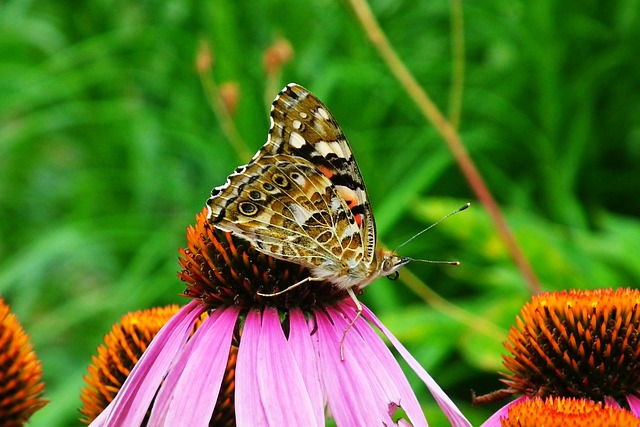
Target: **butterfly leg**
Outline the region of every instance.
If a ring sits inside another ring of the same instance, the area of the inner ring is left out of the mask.
[[[273,293],[264,293],[258,292],[257,295],[265,297],[272,297],[280,295],[293,289],[305,283],[313,281],[323,281],[327,279],[325,279],[312,277],[308,277],[304,279],[280,291]]]
[[[356,307],[357,314],[351,321],[347,327],[344,331],[341,341],[340,346],[340,355],[341,361],[344,361],[344,345],[346,338],[347,332],[350,330],[361,315],[363,308],[352,289],[353,288],[348,288],[347,291],[350,296],[354,302]]]

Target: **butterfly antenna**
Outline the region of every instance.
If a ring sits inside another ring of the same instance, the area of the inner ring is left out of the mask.
[[[453,261],[433,260],[419,259],[411,258],[411,261],[422,262],[436,264],[443,264],[456,266],[460,265],[460,261]]]
[[[470,203],[466,203],[466,204],[462,206],[456,210],[448,214],[442,218],[426,228],[422,230],[413,236],[403,243],[396,247],[397,248],[393,251],[397,253],[397,250],[437,225],[448,218],[460,212],[465,210],[470,207]],[[459,265],[459,262],[438,261],[418,260],[413,261],[419,261],[433,263],[450,264],[455,265]]]

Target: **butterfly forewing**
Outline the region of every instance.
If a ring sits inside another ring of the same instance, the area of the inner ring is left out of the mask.
[[[271,124],[267,142],[257,154],[255,158],[274,153],[288,153],[304,158],[312,162],[318,170],[330,179],[349,206],[363,232],[366,259],[371,260],[375,251],[376,239],[375,223],[362,177],[346,138],[334,117],[323,103],[306,89],[296,84],[290,84],[281,91],[272,104],[270,120]]]

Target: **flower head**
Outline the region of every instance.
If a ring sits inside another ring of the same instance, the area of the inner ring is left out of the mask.
[[[628,407],[637,416],[640,412],[637,404],[640,393],[640,291],[631,289],[602,289],[582,291],[576,290],[547,293],[536,296],[523,307],[504,345],[510,354],[503,356],[505,367],[510,371],[502,381],[508,385],[510,394],[522,394],[525,398],[542,397],[566,397],[581,398],[610,405]]]
[[[188,248],[180,251],[182,271],[178,275],[188,285],[184,295],[194,299],[175,314],[161,330],[135,366],[114,400],[92,425],[140,425],[148,414],[148,425],[208,425],[219,397],[223,392],[223,378],[232,376],[234,380],[235,423],[240,426],[275,425],[324,425],[329,412],[339,426],[364,425],[427,425],[416,397],[393,355],[367,321],[371,322],[385,334],[427,385],[454,426],[469,426],[467,421],[437,385],[373,314],[365,307],[362,317],[357,318],[354,303],[344,292],[323,281],[297,287],[274,297],[258,296],[286,289],[309,275],[303,267],[272,258],[256,250],[244,241],[212,227],[203,212],[197,216],[197,225],[188,229]],[[231,353],[237,347],[235,370],[231,373],[227,364]],[[344,361],[339,357],[343,333],[356,318],[344,341]],[[209,315],[192,335],[194,322],[205,311]],[[402,409],[405,420],[398,420],[398,409]]]
[[[303,266],[273,258],[253,248],[250,244],[227,233],[218,230],[206,223],[204,210],[197,218],[197,225],[187,230],[188,248],[179,250],[182,270],[178,275],[187,287],[184,295],[197,299],[210,308],[231,306],[243,311],[255,308],[274,307],[280,310],[286,310],[294,306],[308,312],[312,307],[330,305],[346,297],[346,291],[338,289],[326,282],[317,282],[312,286],[300,286],[283,293],[277,297],[267,297],[258,295],[278,292],[310,275],[309,271]]]
[[[585,399],[565,398],[561,397],[557,398],[551,397],[544,399],[538,397],[531,399],[523,399],[510,406],[506,415],[500,419],[500,423],[495,425],[502,427],[536,427],[540,426],[551,427],[579,427],[583,426],[598,427],[637,427],[640,420],[630,412],[622,408],[610,405],[605,405]]]
[[[44,406],[48,402],[42,399],[44,385],[41,381],[42,374],[41,365],[32,349],[28,336],[22,328],[15,315],[10,313],[10,309],[0,297],[0,426],[17,427],[26,424],[32,414]]]
[[[87,385],[81,392],[81,399],[84,407],[79,410],[84,416],[81,421],[89,425],[107,406],[113,399],[137,362],[156,334],[179,309],[177,305],[168,306],[129,313],[122,317],[118,323],[114,324],[111,330],[104,338],[104,344],[100,345],[84,379]],[[234,386],[233,377],[228,375],[222,383],[222,389],[210,424],[218,426],[234,425],[228,421],[233,418],[233,394]],[[235,368],[236,352],[232,351],[228,362],[227,371],[232,374]],[[197,322],[196,329],[201,324]]]

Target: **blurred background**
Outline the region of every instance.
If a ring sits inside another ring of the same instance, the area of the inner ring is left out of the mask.
[[[199,0],[47,2],[4,0],[0,5],[0,292],[29,333],[44,370],[48,406],[34,416],[32,425],[76,426],[82,377],[105,332],[127,311],[187,301],[177,295],[185,288],[176,276],[178,249],[213,187],[222,184],[233,169],[248,159],[231,142],[215,111],[217,89],[229,98],[231,121],[252,155],[266,140],[269,102],[287,82],[298,82],[313,92],[331,109],[349,139],[367,185],[382,242],[391,248],[469,200],[473,206],[403,247],[400,255],[437,260],[460,260],[460,267],[414,263],[406,268],[445,300],[438,300],[425,289],[419,295],[400,281],[381,280],[368,288],[362,298],[428,370],[476,426],[505,402],[478,408],[471,406],[471,389],[482,395],[502,387],[497,373],[501,368],[502,340],[531,292],[439,135],[425,119],[373,49],[347,1],[328,0],[312,2]],[[372,0],[371,8],[399,55],[446,116],[460,109],[459,133],[545,290],[637,286],[640,282],[640,58],[640,5],[638,1],[576,2],[501,0],[463,3],[464,30],[453,27],[451,1]],[[423,385],[408,372],[432,425],[446,425]],[[265,67],[265,54],[275,45],[290,53],[276,69]],[[456,37],[464,37],[464,69],[455,66],[452,44]]]

